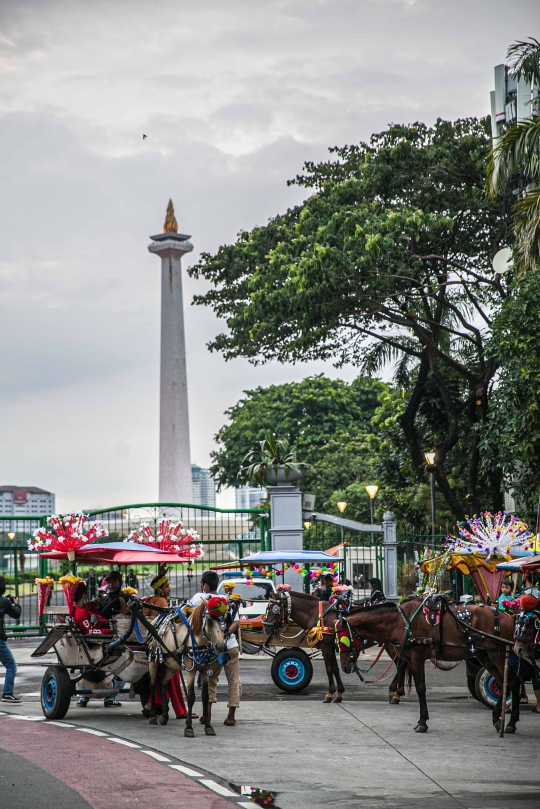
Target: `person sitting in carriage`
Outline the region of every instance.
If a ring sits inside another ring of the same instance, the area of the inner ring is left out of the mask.
[[[166,574],[166,570],[162,569],[158,575],[153,578],[150,585],[155,595],[149,597],[144,603],[148,605],[152,604],[158,607],[165,608],[169,607],[169,599],[171,586]],[[166,696],[170,701],[177,719],[185,718],[187,712],[181,685],[180,672],[176,672],[169,682],[166,688]],[[143,706],[143,715],[150,711],[150,694],[146,692],[140,695]],[[161,689],[158,684],[155,693],[155,704],[160,710],[162,707],[161,694]],[[157,611],[144,607],[143,612],[147,618],[153,619],[157,616]]]
[[[87,586],[85,582],[80,582],[77,586],[74,598],[74,605],[73,620],[78,629],[85,635],[94,635],[111,634],[108,620],[105,619],[96,614],[95,609],[91,604],[87,603]]]
[[[126,602],[121,594],[122,582],[122,577],[119,572],[113,570],[107,575],[106,579],[108,586],[108,592],[97,601],[96,606],[96,612],[102,617],[108,620],[118,614],[124,614],[127,610]]]

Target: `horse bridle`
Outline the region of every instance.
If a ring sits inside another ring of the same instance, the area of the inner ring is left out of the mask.
[[[291,597],[288,591],[284,591],[270,597],[267,612],[271,609],[274,616],[280,615],[279,623],[272,621],[267,621],[263,619],[262,623],[266,633],[270,637],[278,632],[282,628],[289,625],[292,607]]]
[[[522,611],[516,617],[515,622],[514,641],[518,641],[527,646],[533,647],[533,657],[536,649],[540,644],[540,611],[536,610],[530,611]],[[530,623],[534,619],[535,634],[530,637],[525,637],[524,634]]]

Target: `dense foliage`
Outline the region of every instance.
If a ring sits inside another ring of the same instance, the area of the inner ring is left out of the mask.
[[[210,347],[230,358],[243,355],[255,363],[276,359],[283,362],[325,358],[358,365],[363,372],[373,376],[386,362],[396,363],[396,384],[405,395],[394,425],[399,435],[394,448],[418,487],[428,484],[423,450],[436,449],[435,475],[439,490],[455,518],[489,505],[497,510],[502,504],[502,473],[496,451],[490,447],[490,463],[482,463],[482,434],[488,418],[490,396],[497,367],[497,355],[487,352],[492,318],[507,294],[498,276],[493,277],[490,263],[504,232],[499,223],[499,203],[485,199],[485,167],[490,146],[487,122],[470,119],[451,123],[439,120],[432,129],[422,124],[397,125],[371,138],[370,143],[334,149],[331,161],[306,165],[306,173],[293,181],[314,191],[304,204],[272,219],[266,226],[240,233],[236,244],[221,247],[215,255],[205,255],[191,273],[208,279],[213,287],[195,302],[210,306],[227,322],[228,332],[218,335]],[[323,445],[310,429],[304,439],[306,453]],[[219,462],[221,482],[230,481],[234,459],[224,474],[227,461]],[[347,433],[347,417],[339,426]],[[267,422],[265,426],[283,431]]]

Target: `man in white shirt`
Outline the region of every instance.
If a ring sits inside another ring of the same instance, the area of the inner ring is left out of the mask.
[[[224,668],[228,684],[228,704],[229,712],[224,722],[225,726],[234,726],[236,722],[235,715],[236,710],[239,706],[242,688],[240,680],[239,667],[239,648],[236,633],[239,627],[239,620],[235,620],[229,630],[226,641],[229,660],[225,663]],[[201,577],[201,591],[193,595],[188,604],[193,607],[198,606],[203,599],[207,599],[216,594],[219,583],[219,575],[214,571],[206,571]],[[209,679],[209,703],[217,703],[217,689],[218,675]]]

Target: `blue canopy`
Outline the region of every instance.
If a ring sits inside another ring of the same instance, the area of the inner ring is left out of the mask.
[[[240,560],[242,564],[271,565],[286,563],[326,564],[344,561],[342,557],[336,557],[322,551],[300,550],[262,551],[250,555]]]
[[[510,570],[519,571],[524,566],[535,566],[540,567],[540,555],[531,555],[513,559],[512,560],[501,563],[495,567],[499,570]]]

